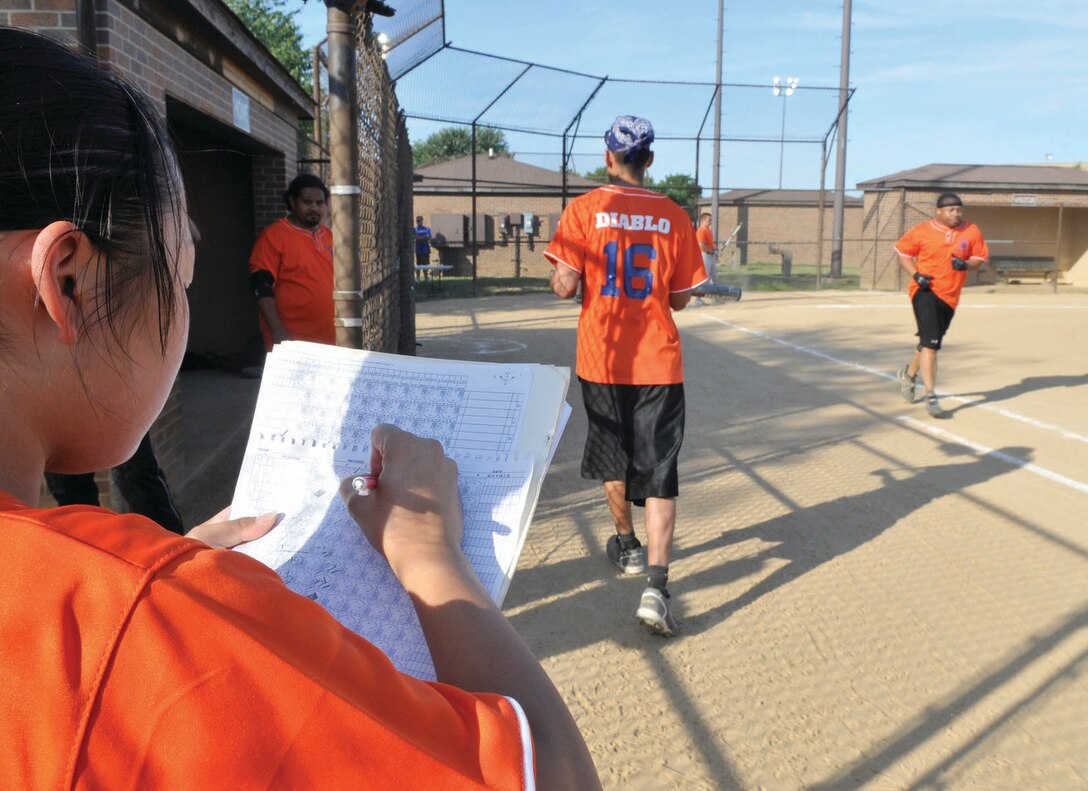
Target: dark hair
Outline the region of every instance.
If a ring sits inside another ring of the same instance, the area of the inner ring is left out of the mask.
[[[629,167],[635,172],[641,172],[646,169],[649,160],[651,155],[651,150],[648,146],[628,153],[625,157],[622,158],[622,163]]]
[[[942,208],[950,206],[964,206],[961,199],[955,192],[944,192],[939,195],[937,199],[936,205],[938,208]]]
[[[287,189],[283,194],[283,199],[289,210],[291,207],[289,199],[297,199],[303,189],[310,188],[320,189],[324,195],[327,202],[330,196],[329,190],[321,179],[313,174],[304,173],[295,177],[290,183]]]
[[[148,278],[158,306],[160,343],[164,351],[180,293],[176,287],[177,255],[169,256],[163,228],[167,211],[182,225],[175,156],[165,128],[150,100],[125,82],[54,41],[26,31],[0,27],[0,179],[0,231],[40,229],[54,221],[67,220],[75,225],[98,249],[95,277],[101,294],[93,321],[104,321],[121,346],[127,317],[145,304]]]

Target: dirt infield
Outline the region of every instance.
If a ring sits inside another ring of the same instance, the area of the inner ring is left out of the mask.
[[[747,296],[739,303],[695,305],[677,316],[686,346],[687,437],[682,455],[678,530],[670,583],[684,632],[671,642],[643,633],[633,615],[644,579],[618,577],[604,558],[603,543],[612,528],[600,490],[578,475],[584,422],[577,384],[568,395],[575,412],[551,469],[505,610],[562,691],[583,729],[607,789],[1068,789],[1088,787],[1088,337],[1088,295],[1024,291],[967,291],[940,356],[939,388],[951,417],[937,421],[901,399],[893,373],[912,349],[913,319],[904,295],[853,292]],[[430,302],[418,308],[418,336],[423,356],[573,365],[577,305],[544,295]]]

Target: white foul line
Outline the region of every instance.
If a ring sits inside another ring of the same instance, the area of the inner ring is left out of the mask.
[[[742,333],[749,334],[808,355],[820,358],[838,365],[853,368],[886,379],[895,380],[895,376],[861,364],[845,361],[822,352],[777,338],[764,332],[744,327],[714,316],[701,313],[697,314],[702,318],[716,322]]]
[[[742,333],[749,334],[808,355],[817,357],[841,366],[852,368],[887,380],[896,381],[896,376],[877,369],[840,359],[817,350],[779,339],[764,332],[747,328],[711,315],[699,313],[699,317],[716,322]],[[1035,428],[1056,432],[1063,438],[1088,444],[1088,437],[1068,430],[1059,426],[1018,414],[992,404],[983,403],[941,392],[937,392],[941,398],[994,412],[1007,418],[1027,424]]]
[[[1088,305],[1060,305],[1002,304],[973,304],[958,306],[957,311],[967,311],[997,309],[1004,310],[1044,310],[1048,311],[1057,310],[1088,310]],[[859,310],[872,309],[883,310],[887,309],[898,310],[910,310],[910,303],[895,304],[873,303],[827,303],[825,304],[806,304],[805,308],[839,310]]]
[[[899,420],[914,427],[955,443],[969,448],[981,455],[995,458],[1052,481],[1084,493],[1088,493],[1088,484],[1074,480],[1029,462],[1026,462],[1011,455],[968,440],[961,436],[908,416],[899,416]]]

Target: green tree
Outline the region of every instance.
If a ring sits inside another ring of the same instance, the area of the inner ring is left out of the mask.
[[[243,22],[252,33],[309,93],[312,88],[312,58],[310,52],[302,46],[302,33],[295,22],[293,14],[285,10],[286,0],[225,0],[226,4]]]
[[[678,173],[667,175],[662,180],[646,184],[648,188],[663,194],[670,198],[694,216],[700,194],[700,190],[694,178],[688,175]]]
[[[659,181],[655,181],[648,173],[644,180],[644,188],[664,194],[673,200],[692,215],[701,193],[697,184],[693,178],[685,174],[669,174]],[[606,167],[602,166],[583,174],[584,178],[607,184],[609,180]]]
[[[470,127],[447,127],[432,134],[421,143],[413,147],[413,166],[417,168],[424,165],[446,161],[472,153],[472,139]],[[477,152],[485,154],[491,149],[496,155],[510,152],[503,131],[490,127],[482,126],[477,128]]]
[[[595,169],[587,172],[583,174],[583,177],[587,179],[605,184],[609,183],[607,168],[603,165]]]

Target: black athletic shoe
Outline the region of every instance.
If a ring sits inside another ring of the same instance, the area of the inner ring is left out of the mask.
[[[622,573],[631,575],[643,573],[646,568],[645,550],[637,538],[634,539],[635,545],[623,550],[618,534],[613,534],[606,543],[606,553],[609,559]]]

